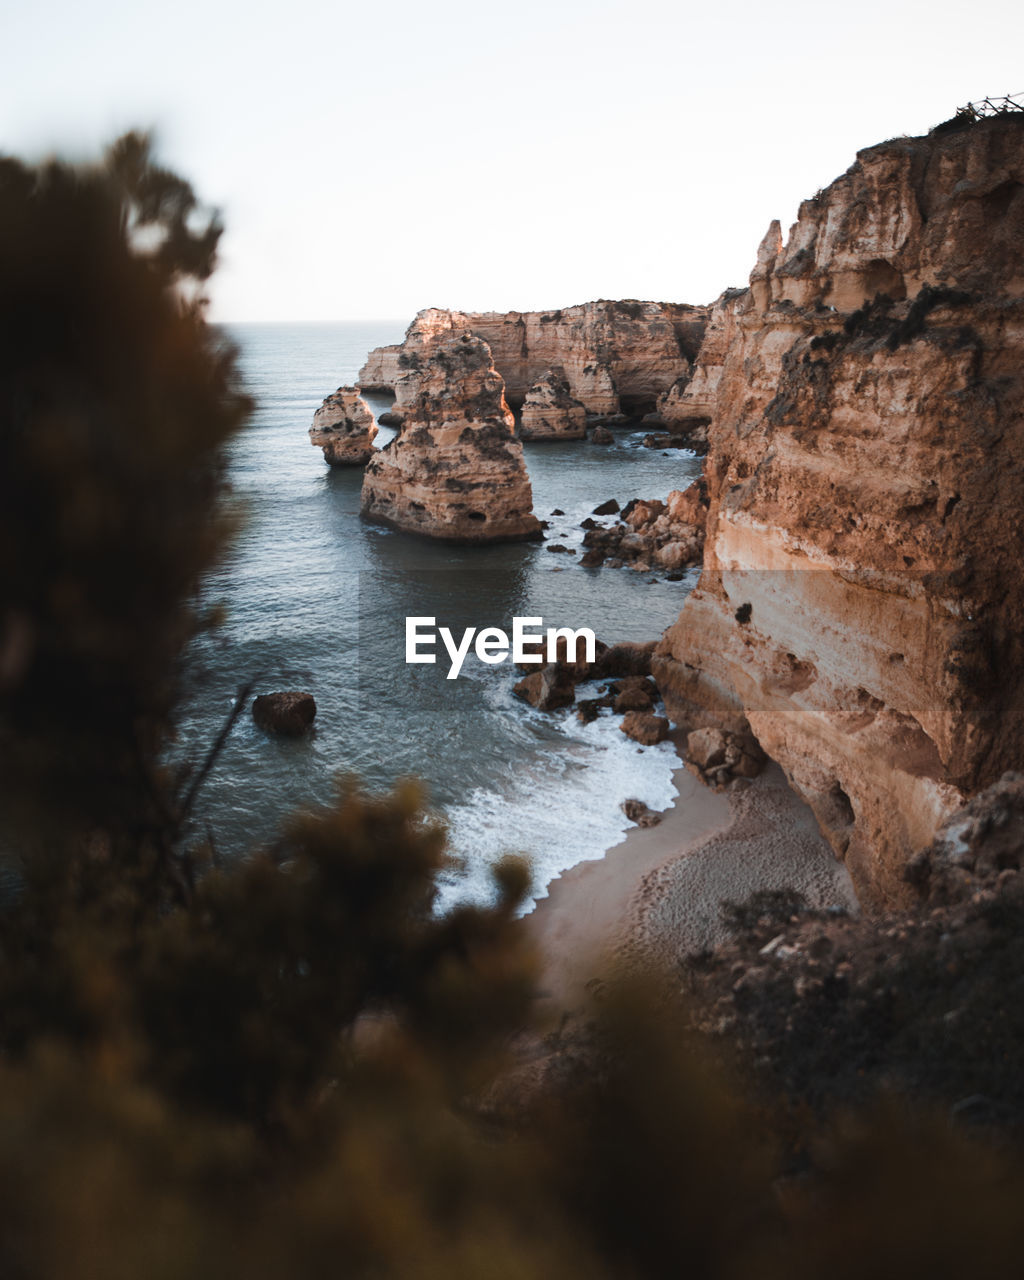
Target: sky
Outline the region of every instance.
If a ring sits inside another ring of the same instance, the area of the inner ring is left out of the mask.
[[[408,319],[426,305],[473,310],[549,309],[602,297],[709,302],[725,288],[745,283],[767,225],[777,216],[787,230],[801,202],[850,167],[859,149],[901,134],[923,133],[968,101],[1024,90],[1024,6],[1017,0],[863,0],[858,4],[627,0],[401,0],[357,4],[344,0],[180,0],[159,6],[134,0],[0,0],[0,151],[30,158],[53,152],[88,159],[128,127],[154,130],[159,159],[186,177],[227,223],[220,269],[211,287],[212,317],[220,322]]]

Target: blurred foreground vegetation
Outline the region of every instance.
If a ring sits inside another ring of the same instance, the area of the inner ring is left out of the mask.
[[[602,1017],[565,1040],[531,1028],[534,967],[512,918],[527,878],[513,862],[502,868],[499,906],[432,915],[433,876],[445,857],[443,834],[425,820],[413,788],[376,800],[343,785],[332,808],[288,817],[245,862],[219,867],[188,823],[204,765],[167,766],[181,667],[188,642],[208,622],[195,608],[196,586],[231,534],[223,503],[223,449],[249,411],[230,350],[205,323],[201,288],[214,267],[220,227],[181,179],[154,164],[146,138],[129,135],[92,168],[0,160],[0,844],[8,873],[0,927],[0,1274],[5,1280],[230,1277],[528,1277],[1004,1275],[1015,1271],[1023,1181],[1018,1151],[949,1125],[945,1113],[884,1101],[884,1087],[820,1102],[799,1071],[781,1074],[768,1091],[737,1086],[674,1001],[631,988],[609,997]],[[762,1036],[784,1058],[785,1017]]]

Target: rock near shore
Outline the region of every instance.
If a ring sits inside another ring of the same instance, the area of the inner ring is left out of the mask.
[[[607,561],[645,571],[655,568],[675,571],[701,564],[707,509],[707,487],[701,479],[684,491],[672,491],[666,501],[635,499],[622,511],[622,520],[611,526],[591,525],[583,537],[587,550],[580,562],[585,567],[599,567]]]
[[[485,342],[465,332],[424,351],[396,382],[396,409],[403,419],[399,434],[366,465],[360,508],[363,518],[433,538],[468,543],[515,541],[542,537],[541,524],[532,513],[532,492],[520,442],[514,437],[514,419],[504,399],[504,385]]]

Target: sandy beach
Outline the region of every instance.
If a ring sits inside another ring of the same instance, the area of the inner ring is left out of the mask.
[[[857,907],[849,877],[820,835],[811,810],[791,791],[780,768],[773,765],[742,790],[714,793],[681,766],[674,775],[677,797],[655,828],[634,828],[600,860],[576,865],[551,882],[548,896],[522,921],[543,960],[542,998],[553,1015],[580,1009],[618,965],[633,964],[671,966],[681,956],[714,944],[725,935],[720,912],[722,901],[742,901],[759,889],[793,888],[803,893],[811,905]]]

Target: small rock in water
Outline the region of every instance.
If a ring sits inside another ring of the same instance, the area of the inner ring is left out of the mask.
[[[608,429],[602,426],[598,426],[593,429],[590,439],[593,443],[601,445],[606,445],[614,442],[614,437]]]
[[[610,499],[593,509],[593,515],[608,515],[617,513],[620,509],[619,503],[614,499]]]
[[[252,705],[252,716],[258,727],[267,732],[288,736],[299,736],[308,730],[312,724],[317,712],[316,701],[310,693],[298,691],[283,691],[257,696]]]

